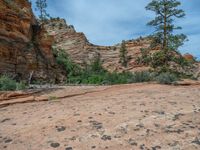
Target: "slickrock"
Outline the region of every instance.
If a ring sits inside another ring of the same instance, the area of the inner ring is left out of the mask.
[[[200,136],[200,85],[186,86],[172,86],[153,84],[132,84],[128,85],[120,85],[108,87],[69,87],[57,91],[53,91],[46,93],[51,100],[43,102],[36,102],[10,105],[6,107],[0,108],[0,149],[4,150],[28,150],[26,149],[35,150],[66,150],[105,150],[140,150],[144,149],[157,150],[171,150],[175,149],[188,150],[199,150]],[[78,92],[81,91],[97,91],[91,92],[81,95],[60,99],[56,99],[57,94]]]

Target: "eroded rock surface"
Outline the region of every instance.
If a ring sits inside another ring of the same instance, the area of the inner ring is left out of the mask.
[[[28,80],[31,74],[33,75],[33,79],[50,81],[54,81],[61,82],[64,78],[65,73],[59,68],[55,61],[52,51],[51,47],[55,39],[51,36],[48,36],[45,30],[37,22],[32,12],[31,5],[27,0],[17,0],[13,1],[9,0],[1,0],[0,3],[0,74],[9,74],[13,76],[17,79],[24,79]]]
[[[0,109],[0,149],[11,150],[15,149],[24,150],[37,150],[41,149],[48,150],[54,149],[61,150],[112,150],[160,150],[172,150],[176,149],[187,150],[199,150],[200,134],[200,85],[186,86],[171,86],[152,84],[133,84],[131,85],[120,85],[108,87],[99,87],[99,91],[73,97],[60,99],[53,99],[46,102],[39,102],[13,105],[6,107]],[[80,87],[72,87],[74,92],[80,90]],[[70,90],[70,86],[66,89],[63,89],[63,93]],[[82,87],[81,90],[85,88],[92,91],[92,88]],[[48,96],[52,96],[51,91]],[[95,91],[97,87],[93,87]]]
[[[69,54],[73,61],[81,65],[83,65],[87,62],[88,63],[92,60],[98,55],[100,55],[103,63],[104,68],[110,71],[116,71],[120,72],[124,70],[135,71],[146,70],[149,68],[147,67],[138,65],[138,63],[136,63],[136,59],[141,55],[141,53],[140,49],[149,47],[150,43],[150,39],[146,38],[139,38],[135,40],[132,40],[126,41],[126,47],[128,52],[128,56],[129,60],[128,67],[126,68],[123,67],[120,62],[119,52],[120,50],[121,44],[113,45],[115,46],[100,46],[92,44],[89,42],[84,34],[85,33],[77,32],[76,31],[72,25],[68,25],[64,19],[52,19],[47,22],[44,27],[50,35],[54,36],[56,40],[54,47],[55,48],[64,50]]]

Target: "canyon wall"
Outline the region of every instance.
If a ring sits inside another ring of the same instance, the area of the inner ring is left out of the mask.
[[[103,67],[109,71],[113,72],[114,71],[120,72],[125,71],[129,71],[131,72],[148,70],[150,66],[138,65],[136,60],[141,54],[140,49],[149,47],[150,43],[150,39],[141,37],[137,39],[125,41],[126,48],[128,53],[128,59],[129,59],[127,67],[123,67],[120,62],[120,51],[121,43],[111,46],[100,46],[90,43],[84,34],[76,31],[72,25],[68,25],[64,19],[55,18],[48,20],[45,24],[41,25],[36,20],[31,8],[31,4],[26,0],[1,0],[0,3],[0,74],[8,74],[19,80],[27,80],[32,76],[32,80],[54,82],[63,82],[66,78],[67,74],[62,67],[57,64],[52,49],[61,49],[67,52],[74,62],[82,66],[86,63],[90,63],[98,54],[101,58]],[[197,76],[200,77],[200,73],[199,72],[200,68],[199,64],[196,64],[194,74],[198,72]],[[191,59],[191,56],[187,55],[187,59]],[[153,52],[159,49],[154,49]]]
[[[126,48],[128,53],[129,63],[128,61],[128,65],[125,69],[122,65],[121,66],[119,54],[120,56],[120,50],[121,44],[117,44],[113,46],[100,46],[92,44],[87,40],[86,36],[82,33],[76,32],[73,26],[67,24],[65,20],[61,19],[57,18],[59,19],[53,19],[48,21],[44,26],[47,31],[49,35],[54,36],[56,41],[55,40],[54,48],[58,49],[62,49],[64,50],[69,54],[73,61],[81,65],[85,64],[85,62],[90,62],[96,55],[100,55],[103,63],[103,67],[108,70],[111,71],[115,71],[120,72],[124,70],[135,71],[139,71],[148,69],[150,67],[140,66],[136,63],[136,59],[141,55],[141,53],[140,49],[149,47],[151,41],[147,38],[141,38],[134,40],[130,40],[125,42]]]
[[[27,80],[32,76],[32,80],[42,80],[56,82],[54,81],[61,82],[65,79],[65,72],[59,68],[55,61],[52,51],[51,47],[54,41],[54,37],[47,35],[47,33],[37,22],[32,12],[31,5],[27,0],[17,0],[13,1],[9,0],[1,0],[0,3],[0,74],[7,74],[12,76],[17,79],[21,80],[22,79]]]

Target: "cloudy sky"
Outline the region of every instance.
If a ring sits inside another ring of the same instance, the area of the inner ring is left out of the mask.
[[[145,6],[152,0],[47,0],[48,4],[48,12],[52,17],[56,17],[65,18],[67,23],[73,25],[78,32],[84,32],[89,40],[91,42],[98,45],[113,45],[123,40],[134,39],[140,36],[148,35],[153,33],[154,29],[151,27],[145,26],[147,22],[153,19],[154,15],[150,12],[145,10]],[[179,49],[183,54],[188,52],[193,54],[200,59],[200,0],[180,0],[182,4],[181,8],[185,10],[186,14],[187,14],[185,18],[181,19],[176,22],[179,25],[183,27],[183,29],[181,32],[187,35],[189,40],[184,46]],[[35,0],[32,0],[33,4],[35,8],[34,4]]]

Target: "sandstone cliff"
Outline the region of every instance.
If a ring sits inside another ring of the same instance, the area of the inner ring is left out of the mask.
[[[1,0],[0,3],[0,74],[8,74],[13,76],[17,79],[23,79],[27,80],[32,74],[32,79],[50,81],[55,82],[53,81],[61,82],[65,77],[65,72],[62,71],[56,63],[53,56],[52,52],[51,47],[55,39],[51,36],[48,36],[46,32],[43,28],[39,26],[32,12],[31,8],[31,4],[26,0],[17,0],[13,1],[9,0]]]
[[[65,80],[66,76],[66,72],[59,67],[55,60],[52,50],[52,48],[61,49],[65,50],[70,56],[75,63],[82,65],[91,61],[96,55],[100,55],[103,63],[103,67],[109,71],[113,72],[114,71],[121,72],[126,70],[131,72],[148,70],[150,66],[139,65],[135,62],[141,54],[140,48],[148,48],[151,42],[149,38],[139,38],[135,40],[124,41],[128,52],[129,63],[125,69],[120,62],[120,51],[121,43],[111,46],[100,46],[92,44],[88,41],[84,33],[77,32],[72,25],[68,25],[64,19],[53,19],[49,20],[42,26],[39,25],[32,12],[30,3],[26,0],[17,0],[13,1],[9,0],[1,0],[0,3],[0,74],[10,74],[17,79],[23,79],[28,80],[32,74],[33,75],[32,79],[56,82],[61,82]],[[188,74],[195,74],[196,77],[200,77],[200,65],[195,63],[195,67],[190,70]],[[191,56],[186,55],[187,59],[191,59]]]
[[[87,61],[88,63],[98,54],[100,54],[103,63],[103,67],[109,71],[113,72],[114,71],[120,72],[125,71],[129,71],[131,72],[149,70],[150,68],[149,66],[139,65],[136,61],[139,56],[141,56],[141,48],[148,48],[151,42],[149,38],[137,38],[139,39],[125,41],[126,48],[128,52],[128,56],[129,60],[128,65],[125,69],[121,64],[119,59],[121,43],[117,44],[113,46],[100,46],[92,44],[87,40],[86,36],[82,33],[76,32],[73,26],[67,24],[65,20],[57,18],[58,19],[53,19],[48,21],[44,26],[47,31],[49,35],[54,36],[56,41],[55,40],[54,48],[59,49],[63,49],[69,54],[73,61],[83,66]],[[172,67],[176,67],[176,69],[185,74],[190,75],[194,75],[195,79],[200,77],[200,66],[197,62],[192,66],[186,67],[182,68],[182,67],[176,65],[172,65]],[[194,59],[192,55],[187,54],[183,56],[185,59],[190,61]],[[161,48],[157,47],[153,49],[152,48],[151,53],[153,53]],[[175,55],[179,56],[181,55],[175,52]]]
[[[126,41],[126,46],[128,53],[129,61],[128,66],[129,67],[125,68],[119,63],[120,58],[119,55],[121,44],[119,44],[112,46],[100,46],[92,44],[87,40],[86,36],[82,33],[76,32],[73,26],[67,24],[64,19],[53,19],[49,21],[45,24],[45,28],[49,34],[55,37],[56,41],[54,45],[54,48],[61,49],[65,50],[70,56],[74,62],[78,63],[78,64],[82,65],[86,62],[88,62],[93,59],[93,57],[97,55],[99,53],[103,62],[103,67],[108,70],[111,71],[116,71],[120,72],[124,70],[135,71],[145,70],[149,68],[144,66],[139,66],[136,62],[136,58],[141,54],[140,51],[141,48],[146,48],[149,46],[150,42],[151,41],[146,38],[138,38],[140,39]]]

